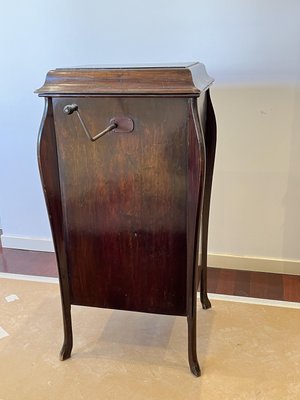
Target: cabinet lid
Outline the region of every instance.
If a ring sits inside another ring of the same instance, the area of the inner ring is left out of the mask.
[[[40,96],[80,96],[84,95],[95,96],[155,96],[159,95],[172,96],[197,97],[211,85],[213,80],[207,73],[204,65],[200,63],[163,64],[122,66],[111,65],[109,66],[85,66],[70,68],[59,68],[48,72],[44,85],[35,91]]]

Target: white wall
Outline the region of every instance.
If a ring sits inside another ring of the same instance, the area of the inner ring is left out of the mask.
[[[216,78],[213,95],[219,126],[219,137],[212,205],[210,240],[210,252],[230,255],[300,260],[299,230],[299,112],[300,60],[300,5],[298,0],[226,0],[211,1],[189,0],[154,0],[146,2],[135,0],[102,2],[95,0],[79,1],[75,0],[43,2],[39,0],[30,0],[26,2],[2,2],[0,17],[0,47],[2,55],[0,66],[0,135],[0,180],[1,184],[0,211],[4,234],[4,244],[21,243],[11,237],[51,238],[39,180],[36,159],[36,139],[44,102],[32,92],[42,84],[47,70],[58,67],[87,64],[185,61],[198,60],[205,63],[210,74]]]
[[[279,86],[224,86],[213,90],[213,99],[217,113],[219,131],[213,194],[211,212],[211,225],[210,248],[212,253],[228,254],[251,257],[300,260],[299,242],[300,234],[300,115],[300,87]]]

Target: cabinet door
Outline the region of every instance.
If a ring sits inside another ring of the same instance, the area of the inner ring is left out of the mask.
[[[186,262],[187,154],[188,100],[184,98],[57,98],[53,100],[60,182],[63,210],[64,239],[67,256],[71,298],[73,304],[167,314],[186,315],[186,292],[187,270]],[[76,112],[70,115],[64,114],[63,109],[67,104],[77,104],[79,113],[90,134],[94,136],[108,126],[113,117],[127,117],[133,120],[134,128],[131,133],[109,132],[94,142],[87,137]]]

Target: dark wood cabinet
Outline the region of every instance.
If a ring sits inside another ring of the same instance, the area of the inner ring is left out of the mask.
[[[51,225],[59,271],[65,337],[60,359],[70,358],[72,345],[71,304],[172,315],[188,316],[188,351],[190,367],[195,376],[201,375],[196,352],[196,291],[201,280],[201,301],[204,309],[210,307],[206,286],[208,217],[216,138],[216,123],[208,89],[212,82],[201,63],[187,65],[130,67],[98,67],[59,69],[49,72],[44,85],[36,92],[45,98],[46,104],[39,135],[38,155],[41,177]],[[201,260],[198,268],[199,238],[201,236]]]

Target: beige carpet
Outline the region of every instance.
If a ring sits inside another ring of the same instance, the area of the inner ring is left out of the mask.
[[[187,399],[223,400],[227,399],[272,400],[300,399],[300,310],[213,300],[213,310],[198,310],[198,353],[202,371],[201,378],[195,378],[189,371],[187,360],[187,331],[185,318],[134,313],[79,307],[73,307],[74,345],[72,358],[63,362],[59,361],[58,355],[62,342],[62,320],[58,285],[54,284],[0,279],[0,326],[9,335],[0,339],[0,400],[88,399],[119,399],[123,400],[162,399]],[[8,303],[5,297],[12,294],[18,295],[19,299]]]

